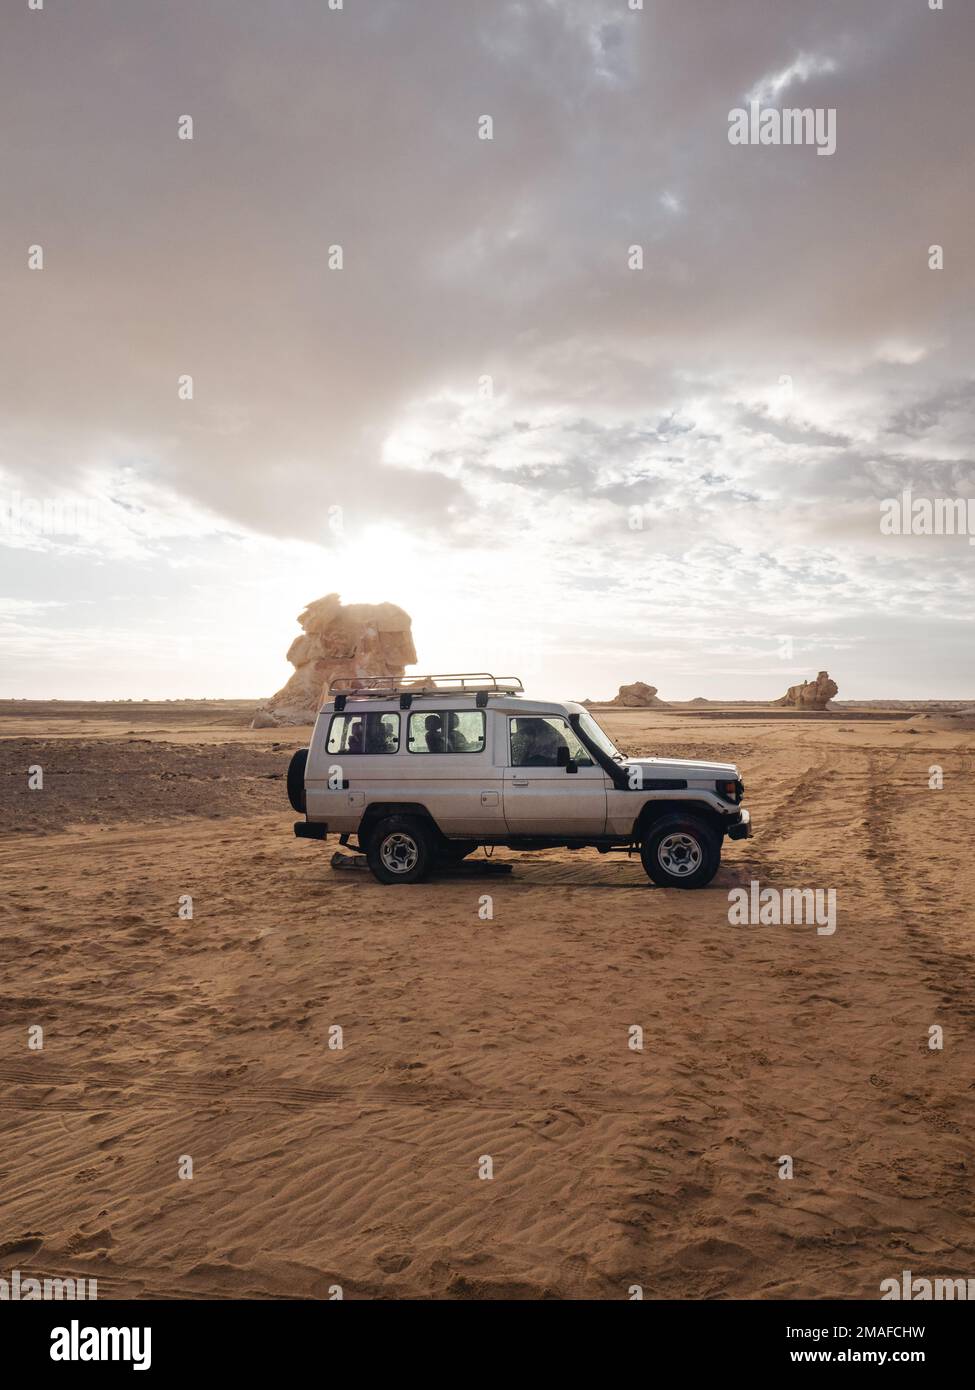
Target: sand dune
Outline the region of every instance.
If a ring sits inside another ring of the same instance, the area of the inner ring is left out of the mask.
[[[975,733],[975,706],[968,706],[957,710],[952,710],[921,713],[910,718],[910,724],[921,724],[932,730],[943,732]]]
[[[135,721],[126,705],[94,715],[6,707],[1,726],[4,914],[0,1094],[4,1183],[0,1269],[97,1276],[100,1296],[324,1296],[338,1283],[347,1297],[624,1297],[635,1282],[651,1297],[877,1297],[880,1281],[905,1267],[967,1277],[975,1266],[971,1157],[975,867],[970,852],[974,737],[894,720],[795,722],[629,710],[600,716],[629,751],[736,758],[742,766],[758,835],[728,850],[715,884],[696,894],[650,888],[637,861],[562,851],[518,857],[508,878],[442,877],[411,889],[383,889],[364,874],[331,871],[328,847],[293,840],[281,776],[302,731],[247,732],[246,711],[157,706]],[[729,927],[727,889],[755,878],[768,885],[836,887],[840,926],[832,938],[805,927]],[[45,791],[26,792],[26,764],[45,765]],[[45,1027],[43,1052],[25,1047],[30,1024]],[[944,766],[945,791],[928,790],[930,764]],[[627,1049],[628,1027],[645,1028],[644,1052]],[[945,1050],[927,1049],[930,1025],[945,1028]],[[494,896],[494,921],[478,919],[480,894]],[[193,894],[193,920],[177,917],[179,895]],[[781,1154],[794,1156],[795,1178],[777,1178]],[[477,1179],[482,1154],[494,1157],[494,1180]],[[344,1051],[327,1047],[332,1024],[344,1028]],[[176,1177],[183,1154],[194,1158],[193,1181]]]

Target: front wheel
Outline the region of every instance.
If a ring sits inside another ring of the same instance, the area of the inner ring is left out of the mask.
[[[380,822],[368,836],[367,859],[370,870],[379,882],[386,884],[418,882],[428,873],[434,859],[433,836],[420,821],[409,817],[391,816]]]
[[[712,880],[720,863],[720,838],[704,820],[678,814],[665,817],[648,827],[641,842],[641,859],[646,873],[657,884],[664,887],[695,888],[704,886]]]

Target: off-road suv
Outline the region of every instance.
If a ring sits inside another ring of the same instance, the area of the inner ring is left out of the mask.
[[[441,864],[456,864],[479,847],[503,845],[520,851],[556,847],[639,852],[647,875],[659,885],[690,889],[710,883],[718,867],[723,838],[740,839],[751,835],[750,813],[742,806],[743,784],[736,765],[675,759],[625,757],[583,705],[529,701],[518,678],[497,679],[487,673],[333,683],[316,722],[310,746],[295,753],[288,772],[288,799],[304,818],[293,825],[297,837],[323,839],[331,832],[364,854],[375,877],[384,884],[417,882]]]

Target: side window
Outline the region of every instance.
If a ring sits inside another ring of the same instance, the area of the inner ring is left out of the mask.
[[[564,748],[568,750],[568,757],[580,767],[593,765],[593,760],[566,720],[560,717],[520,716],[509,720],[511,744],[511,765],[517,767],[553,767],[559,765],[559,749]]]
[[[447,738],[448,752],[482,752],[485,746],[485,714],[481,711],[447,712]]]
[[[416,753],[482,752],[485,746],[485,712],[478,710],[425,712],[418,710],[411,713],[409,723],[409,751]]]
[[[365,714],[353,714],[349,713],[333,715],[329,730],[327,749],[328,753],[371,754],[395,753],[399,746],[399,716],[394,713],[369,712]]]

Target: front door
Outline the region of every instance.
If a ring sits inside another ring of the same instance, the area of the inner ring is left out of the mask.
[[[519,716],[508,719],[509,747],[508,765],[504,770],[503,793],[504,818],[508,829],[512,834],[565,836],[570,837],[603,834],[606,827],[608,778],[579,740],[563,716]]]

